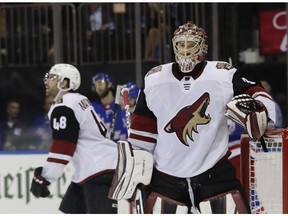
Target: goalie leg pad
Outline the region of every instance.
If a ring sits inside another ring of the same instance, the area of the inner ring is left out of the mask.
[[[131,144],[127,141],[118,141],[118,162],[117,166],[112,183],[109,192],[108,197],[112,199],[118,200],[123,199],[130,199],[133,195],[137,185],[141,183],[145,185],[149,184],[151,180],[153,168],[153,158],[152,154],[146,151],[142,150],[132,150]]]
[[[184,204],[180,202],[174,200],[159,194],[155,192],[152,192],[148,197],[147,201],[146,202],[145,208],[144,210],[145,214],[188,214],[188,207]]]

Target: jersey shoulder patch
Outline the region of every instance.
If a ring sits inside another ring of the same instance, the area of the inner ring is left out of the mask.
[[[160,66],[157,66],[153,68],[149,71],[147,73],[145,76],[146,79],[149,75],[150,75],[161,71],[162,69],[162,65],[158,65]]]
[[[216,68],[219,69],[223,69],[230,70],[234,68],[232,65],[226,62],[219,62],[216,64]]]

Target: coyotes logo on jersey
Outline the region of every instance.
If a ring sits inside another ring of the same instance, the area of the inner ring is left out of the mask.
[[[164,129],[167,133],[171,133],[175,132],[178,138],[185,146],[189,146],[189,145],[186,138],[188,134],[188,136],[190,140],[194,141],[193,138],[193,131],[198,134],[197,126],[200,125],[204,125],[209,123],[211,119],[210,114],[206,115],[205,113],[210,101],[210,97],[208,93],[206,91],[198,100],[191,105],[185,107],[180,110],[169,122],[165,127]]]

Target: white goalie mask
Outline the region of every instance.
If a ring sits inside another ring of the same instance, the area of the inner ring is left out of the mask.
[[[189,20],[186,24],[182,25],[174,32],[174,36],[172,40],[175,57],[176,62],[178,63],[182,72],[186,73],[191,72],[198,63],[205,60],[208,51],[207,36],[204,30],[200,28],[194,24]]]
[[[51,75],[51,74],[56,75],[59,77],[59,81],[57,86],[60,91],[65,91],[74,90],[74,91],[78,89],[81,83],[81,77],[79,72],[77,68],[72,65],[63,63],[58,63],[60,64],[55,64],[46,75],[46,76]],[[60,84],[66,77],[69,81],[69,88],[67,89],[62,89],[60,86]]]

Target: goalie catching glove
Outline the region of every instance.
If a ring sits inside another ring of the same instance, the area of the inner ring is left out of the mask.
[[[39,167],[35,169],[33,179],[32,181],[30,190],[35,197],[42,197],[44,198],[50,195],[50,190],[49,192],[48,186],[51,184],[45,178],[41,176],[42,170],[43,168],[41,167]]]
[[[264,106],[262,102],[259,101],[254,99],[249,95],[245,94],[241,94],[232,98],[232,101],[228,103],[226,107],[227,109],[225,116],[229,118],[239,124],[243,127],[246,128],[248,134],[251,139],[255,141],[260,139],[263,134],[264,134],[267,127],[268,121],[268,113],[265,106]]]

